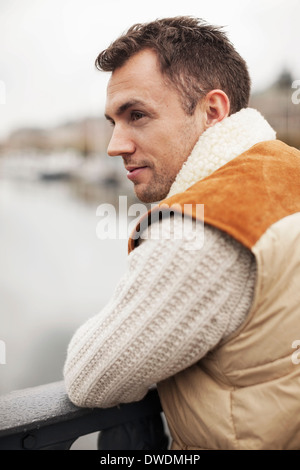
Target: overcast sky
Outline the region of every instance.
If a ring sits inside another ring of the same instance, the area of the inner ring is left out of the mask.
[[[0,138],[18,127],[35,126],[40,127],[58,124],[66,120],[75,120],[81,117],[103,115],[106,85],[109,75],[95,70],[94,61],[99,52],[130,26],[134,23],[148,21],[161,17],[181,15],[193,15],[204,19],[210,23],[224,27],[235,47],[248,63],[254,90],[262,89],[274,81],[283,68],[291,69],[294,79],[300,79],[300,35],[299,31],[300,5],[299,0],[168,0],[9,0],[0,0]],[[5,87],[5,98],[2,93]]]

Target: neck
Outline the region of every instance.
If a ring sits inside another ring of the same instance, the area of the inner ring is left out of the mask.
[[[168,197],[178,193],[183,192],[198,181],[208,176],[219,168],[251,147],[259,142],[276,139],[276,134],[269,124],[257,110],[250,108],[246,108],[226,118],[212,127],[208,128],[200,137],[192,152],[183,165],[169,191]]]

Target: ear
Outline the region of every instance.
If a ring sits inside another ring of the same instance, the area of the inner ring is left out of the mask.
[[[227,95],[224,91],[217,89],[209,91],[204,99],[204,109],[206,117],[205,118],[205,127],[207,128],[211,127],[224,119],[229,115],[230,109],[230,103],[229,99]]]

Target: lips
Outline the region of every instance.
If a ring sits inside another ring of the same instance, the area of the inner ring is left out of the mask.
[[[137,167],[129,166],[125,168],[128,171],[127,176],[128,179],[133,180],[137,179],[137,177],[141,176],[141,175],[147,168],[147,166],[145,166]]]

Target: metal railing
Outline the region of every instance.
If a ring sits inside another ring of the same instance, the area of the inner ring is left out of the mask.
[[[134,403],[124,404],[115,407],[103,409],[80,408],[71,403],[66,394],[63,381],[49,384],[9,393],[0,397],[0,450],[34,450],[51,449],[68,450],[79,437],[100,431],[96,446],[100,450],[164,450],[168,448],[169,440],[162,417],[162,410],[158,394],[156,389],[151,389],[143,400]]]

